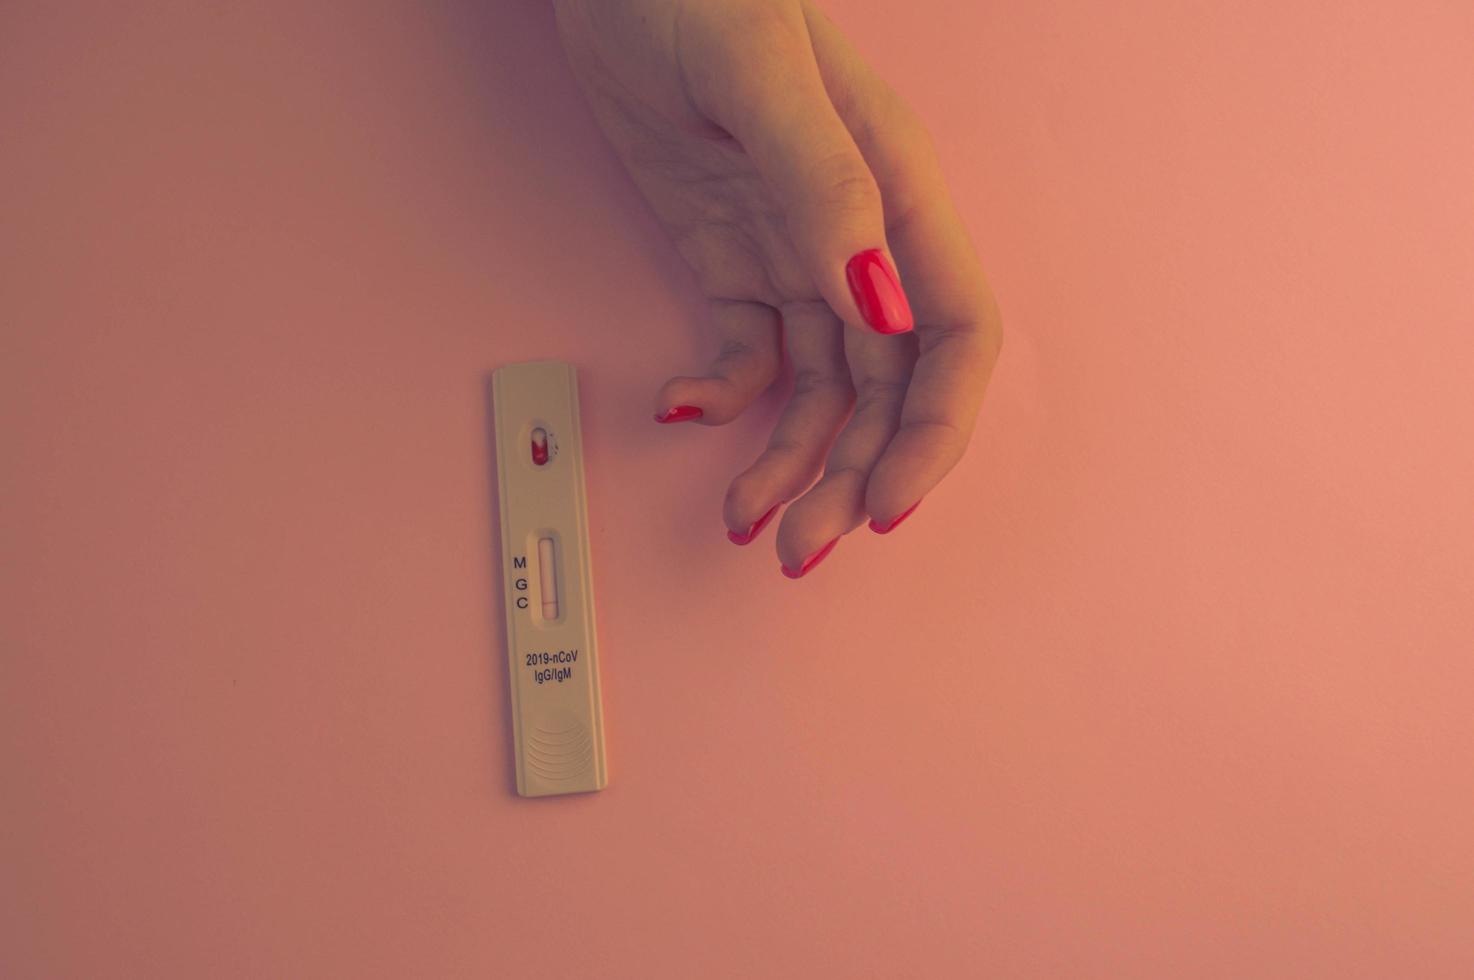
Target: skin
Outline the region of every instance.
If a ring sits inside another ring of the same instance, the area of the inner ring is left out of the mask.
[[[722,425],[734,419],[779,376],[785,352],[795,374],[792,395],[762,455],[732,481],[722,509],[726,527],[740,535],[777,503],[788,500],[775,540],[783,566],[795,570],[833,539],[872,520],[884,527],[923,498],[956,464],[967,446],[1002,339],[1000,317],[979,261],[948,195],[929,136],[917,118],[810,3],[791,0],[554,0],[566,53],[599,124],[687,262],[707,298],[719,353],[703,375],[671,378],[656,395],[657,413],[681,404],[701,407],[700,425]],[[849,257],[872,247],[893,259],[914,314],[914,331],[883,336],[866,325],[845,280]]]

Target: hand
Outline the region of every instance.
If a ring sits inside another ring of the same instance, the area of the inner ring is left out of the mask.
[[[737,417],[779,374],[785,345],[795,373],[792,396],[760,458],[732,481],[723,508],[730,539],[749,543],[786,501],[776,547],[786,575],[798,578],[828,554],[840,537],[866,521],[882,534],[895,526],[954,466],[966,447],[1001,340],[1000,317],[972,247],[948,196],[928,135],[915,117],[808,0],[554,0],[568,57],[601,126],[697,277],[721,345],[705,376],[671,378],[656,396],[657,421],[722,425]]]

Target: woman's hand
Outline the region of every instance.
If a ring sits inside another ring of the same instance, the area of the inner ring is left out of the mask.
[[[927,134],[914,116],[808,0],[555,0],[560,31],[575,72],[604,131],[697,276],[721,345],[705,376],[671,378],[656,396],[657,421],[723,425],[738,416],[779,374],[785,344],[795,375],[793,394],[764,451],[728,488],[723,516],[733,542],[749,543],[786,501],[776,547],[786,575],[798,578],[828,553],[840,537],[866,521],[882,534],[895,526],[951,469],[965,450],[1002,337],[999,316],[974,251],[949,199]]]

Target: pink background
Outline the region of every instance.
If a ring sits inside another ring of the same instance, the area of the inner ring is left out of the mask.
[[[5,4],[0,20],[0,974],[9,977],[1460,977],[1474,974],[1474,178],[1474,7],[1467,3],[830,2],[832,15],[931,124],[1009,323],[1004,353],[971,454],[905,527],[885,539],[859,531],[802,583],[780,577],[770,535],[748,550],[726,543],[718,511],[726,480],[758,451],[779,397],[723,431],[650,424],[653,390],[710,353],[686,273],[591,124],[539,2],[370,5]],[[532,356],[569,358],[581,367],[612,785],[598,796],[526,802],[513,796],[486,393],[492,367]]]

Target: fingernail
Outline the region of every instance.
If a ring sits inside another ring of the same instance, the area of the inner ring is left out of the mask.
[[[876,533],[881,534],[886,534],[893,530],[917,509],[921,501],[919,500],[902,513],[883,525],[872,519],[869,522],[869,528]]]
[[[801,578],[826,557],[832,551],[839,541],[837,536],[816,552],[806,558],[797,570],[791,569],[785,565],[781,567],[782,573],[787,577],[793,579]]]
[[[659,423],[667,424],[702,418],[704,413],[700,407],[686,405],[678,405],[655,415],[654,420]]]
[[[866,323],[879,333],[894,334],[912,330],[914,326],[913,316],[907,299],[894,269],[885,254],[879,248],[856,253],[848,262],[846,268],[847,281],[855,301]]]
[[[727,535],[731,542],[738,545],[748,545],[774,516],[781,505],[782,502],[776,504],[751,525],[744,534],[728,530]]]

